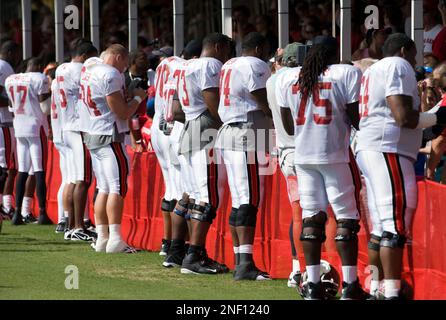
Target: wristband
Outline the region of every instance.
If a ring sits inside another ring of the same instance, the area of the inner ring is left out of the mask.
[[[419,114],[419,120],[418,124],[416,128],[418,129],[422,129],[431,127],[437,124],[437,115],[434,113],[433,113],[424,112]]]
[[[136,96],[132,98],[136,101],[137,101],[138,105],[142,102],[142,98],[140,96]]]

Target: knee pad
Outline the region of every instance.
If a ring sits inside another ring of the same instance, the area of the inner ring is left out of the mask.
[[[359,221],[358,220],[348,219],[342,219],[338,221],[337,222],[337,233],[334,241],[338,241],[353,242],[358,240],[357,235],[360,229]]]
[[[256,225],[256,219],[258,208],[252,205],[249,205],[245,204],[240,206],[237,212],[236,221],[235,225],[238,227],[255,227]]]
[[[368,243],[368,249],[376,251],[379,251],[380,249],[380,243],[382,238],[373,234],[371,234],[371,238],[369,242]],[[371,241],[372,239],[378,242],[375,242]]]
[[[169,204],[169,212],[171,212],[175,209],[177,202],[178,201],[174,199],[170,201]]]
[[[175,207],[173,210],[174,213],[184,218],[186,218],[187,210],[188,212],[188,205],[190,204],[182,199],[181,198],[178,202],[178,204],[182,209]]]
[[[216,209],[213,207],[208,203],[207,202],[204,206],[195,204],[190,216],[191,219],[197,220],[201,222],[205,222],[212,223],[213,220],[216,216]]]
[[[231,212],[229,218],[229,225],[233,227],[237,226],[236,225],[237,216],[238,210],[237,208],[232,207]]]
[[[407,240],[405,236],[392,233],[385,231],[384,231],[382,235],[382,240],[381,238],[380,245],[381,247],[396,248],[404,248],[406,241]]]
[[[162,200],[161,209],[163,211],[170,212],[170,201],[164,199]]]
[[[302,223],[302,231],[300,237],[300,241],[312,241],[325,242],[326,238],[325,231],[325,224],[327,220],[327,214],[322,211],[316,215],[309,218],[305,218]]]

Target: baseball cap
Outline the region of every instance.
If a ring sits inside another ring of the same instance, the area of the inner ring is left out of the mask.
[[[300,46],[303,46],[303,44],[298,42],[294,42],[289,44],[284,48],[283,54],[282,61],[283,64],[287,64],[291,59],[296,59],[298,52]]]
[[[196,56],[200,56],[202,49],[202,41],[196,40],[190,40],[184,48],[182,54],[182,55],[186,55],[191,57]]]
[[[173,56],[173,48],[169,46],[165,46],[157,50],[152,51],[152,55],[158,56],[162,56],[169,57]]]

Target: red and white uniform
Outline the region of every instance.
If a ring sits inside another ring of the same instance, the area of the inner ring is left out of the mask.
[[[182,63],[183,59],[173,56],[162,60],[156,69],[155,80],[155,113],[151,128],[151,140],[153,148],[155,152],[162,171],[165,185],[164,200],[169,201],[177,198],[179,193],[177,186],[173,181],[174,179],[168,171],[172,171],[170,155],[170,145],[169,136],[165,135],[159,128],[160,121],[165,121],[166,103],[166,99],[170,98],[165,93],[170,91],[166,89],[169,79],[172,79],[174,72],[174,68],[178,63]]]
[[[220,73],[222,64],[219,60],[211,57],[202,57],[197,59],[192,59],[184,62],[177,74],[179,77],[177,92],[178,90],[178,98],[185,114],[186,122],[183,130],[182,137],[189,126],[196,126],[198,134],[207,127],[201,127],[203,124],[200,118],[208,109],[203,97],[202,92],[207,89],[214,88],[219,88]],[[213,148],[201,148],[201,146],[191,150],[184,154],[193,172],[192,178],[197,188],[198,194],[195,199],[197,203],[201,202],[209,204],[215,209],[219,207],[222,187],[218,184],[225,180],[224,166],[218,164],[216,158]],[[201,137],[196,137],[198,142]],[[187,133],[193,133],[191,130]]]
[[[92,179],[92,172],[91,155],[83,142],[80,130],[79,102],[80,90],[80,80],[83,63],[71,62],[65,63],[59,66],[56,71],[56,78],[58,89],[58,104],[60,107],[60,120],[62,124],[63,140],[67,148],[67,165],[68,175],[70,182],[83,181],[90,183]]]
[[[106,96],[119,92],[123,95],[124,83],[123,75],[115,68],[109,65],[102,63],[98,58],[92,58],[87,60],[84,64],[85,69],[82,70],[80,83],[82,102],[78,107],[88,110],[89,126],[84,129],[91,136],[98,136],[109,137],[114,135],[114,133],[124,133],[128,131],[128,127],[127,122],[118,118],[116,114],[112,112],[107,103]],[[114,141],[107,144],[90,150],[93,161],[93,169],[96,177],[99,190],[102,193],[111,194],[117,194],[125,197],[127,190],[127,178],[129,174],[129,167],[127,154],[123,143]]]
[[[295,161],[298,180],[298,186],[301,204],[303,211],[303,218],[307,218],[326,210],[330,202],[337,219],[359,219],[358,205],[360,188],[360,180],[359,173],[349,148],[350,126],[346,111],[346,105],[357,102],[359,98],[359,88],[361,76],[360,70],[352,66],[339,64],[340,65],[330,65],[319,77],[319,88],[307,97],[303,97],[297,82],[301,68],[293,68],[286,71],[281,79],[281,83],[276,88],[276,94],[277,102],[281,107],[290,108],[295,122]]]
[[[260,109],[251,93],[258,90],[266,88],[266,82],[271,73],[267,64],[258,58],[247,56],[231,59],[223,65],[220,78],[220,100],[218,113],[224,124],[219,131],[215,147],[220,152],[226,167],[233,207],[238,208],[242,205],[249,205],[258,208],[261,203],[261,198],[263,194],[263,178],[259,173],[259,158],[264,158],[264,152],[260,151],[235,148],[224,142],[229,136],[230,140],[235,139],[239,145],[243,138],[238,135],[239,130],[230,126],[237,123],[249,125],[253,122],[250,114],[258,113]],[[262,113],[261,117],[265,118]]]
[[[16,144],[13,126],[12,124],[13,120],[12,114],[7,106],[0,109],[0,165],[2,168],[13,169],[17,169],[16,158]],[[7,78],[15,73],[13,69],[9,63],[1,59],[0,60],[0,95],[4,97],[8,97],[8,96],[5,86],[6,77]]]
[[[33,72],[12,75],[7,78],[5,84],[14,114],[13,124],[17,141],[17,152],[19,172],[29,172],[32,167],[36,172],[45,170],[47,157],[47,144],[48,124],[46,115],[41,110],[38,96],[49,92],[50,86],[48,79],[43,73]]]
[[[381,60],[370,67],[364,74],[361,87],[361,102],[360,106],[361,118],[356,150],[358,163],[365,178],[368,195],[368,204],[373,225],[373,234],[380,236],[384,230],[396,234],[405,235],[412,215],[416,207],[417,199],[417,189],[413,164],[416,159],[422,140],[422,130],[403,128],[398,126],[387,103],[386,97],[397,95],[404,95],[412,98],[413,108],[419,111],[420,103],[414,69],[407,61],[399,57],[389,57]]]

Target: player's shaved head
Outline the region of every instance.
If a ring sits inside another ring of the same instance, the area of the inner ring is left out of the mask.
[[[230,38],[227,36],[221,33],[211,33],[204,38],[203,41],[202,45],[203,49],[212,47],[218,44],[223,45],[229,45],[230,43]]]
[[[5,41],[0,47],[0,58],[10,63],[13,68],[17,66],[19,63],[21,59],[20,45],[19,45],[13,41]]]
[[[230,56],[231,46],[231,39],[227,36],[221,33],[212,33],[205,37],[202,43],[202,47],[203,49],[201,55],[203,57],[213,57],[219,60],[224,63],[228,60]]]
[[[403,58],[407,60],[412,66],[416,66],[416,55],[417,51],[415,43],[410,37],[403,33],[397,33],[389,36],[385,42],[383,47],[383,51],[384,57],[389,57],[398,56]]]
[[[119,44],[111,44],[105,51],[103,55],[103,59],[105,64],[109,64],[117,69],[122,73],[128,68],[129,64],[129,53],[127,49],[123,46]]]

